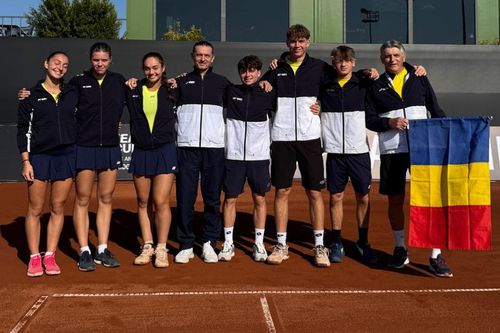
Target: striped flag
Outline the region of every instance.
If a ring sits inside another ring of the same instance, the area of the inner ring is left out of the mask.
[[[485,117],[460,117],[458,118],[440,118],[410,121],[409,137],[411,166],[410,171],[411,187],[410,212],[409,245],[416,247],[449,249],[486,250],[491,248],[491,210],[489,160],[489,119]]]

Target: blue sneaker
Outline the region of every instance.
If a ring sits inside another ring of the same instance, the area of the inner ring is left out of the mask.
[[[340,263],[342,262],[345,255],[343,244],[341,243],[342,242],[338,243],[335,242],[330,245],[330,249],[331,249],[329,257],[330,261],[336,263]]]
[[[104,252],[96,254],[94,261],[97,264],[102,264],[104,267],[111,268],[119,267],[120,265],[119,261],[112,255],[110,251],[106,248]]]
[[[401,268],[410,263],[407,249],[404,247],[395,247],[394,250],[392,259],[390,264],[388,265],[392,268],[401,269]]]
[[[96,267],[93,261],[92,255],[91,255],[89,251],[84,251],[84,252],[80,254],[78,262],[78,267],[80,271],[84,271],[85,272],[90,271],[94,271]]]
[[[378,258],[372,252],[370,244],[366,243],[362,243],[358,242],[356,242],[356,247],[358,251],[361,256],[362,260],[365,264],[372,265],[376,264],[378,262]]]

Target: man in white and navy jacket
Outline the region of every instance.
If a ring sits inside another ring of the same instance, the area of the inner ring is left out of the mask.
[[[193,249],[195,238],[193,223],[193,214],[198,188],[198,182],[201,175],[201,188],[204,204],[204,219],[202,239],[203,245],[202,257],[206,263],[216,263],[218,259],[214,249],[221,230],[220,197],[224,175],[224,153],[225,125],[223,115],[223,104],[225,92],[230,83],[226,78],[213,72],[211,66],[214,60],[213,48],[212,44],[206,41],[201,41],[194,44],[192,51],[192,56],[194,63],[194,70],[183,77],[177,79],[177,106],[178,133],[177,137],[178,153],[178,172],[176,180],[177,198],[177,236],[180,246],[179,252],[175,258],[175,263],[187,263],[194,256]]]
[[[388,196],[388,215],[396,245],[390,266],[394,268],[402,268],[409,263],[408,251],[405,246],[404,233],[405,220],[403,207],[405,198],[406,173],[410,166],[408,131],[409,119],[420,119],[445,117],[445,113],[439,105],[432,87],[427,77],[423,76],[419,77],[415,75],[414,68],[406,63],[406,54],[403,46],[399,41],[391,40],[384,43],[380,48],[380,58],[385,68],[385,72],[369,89],[367,93],[366,123],[368,129],[378,132],[381,164],[380,169],[380,193]],[[430,270],[436,275],[442,277],[452,277],[453,275],[439,249],[433,249],[430,258]]]

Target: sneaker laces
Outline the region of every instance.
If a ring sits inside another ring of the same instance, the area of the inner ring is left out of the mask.
[[[263,245],[264,244],[258,243],[257,244],[256,242],[255,247],[257,251],[257,253],[262,254],[264,254],[266,251]]]
[[[317,256],[328,256],[329,252],[327,248],[322,245],[317,245],[311,250],[316,253],[314,254]]]
[[[55,256],[53,253],[52,255],[44,256],[44,264],[47,265],[56,265]]]
[[[222,253],[223,252],[231,252],[231,247],[232,243],[230,243],[226,241],[225,241],[223,245]]]
[[[36,267],[41,265],[41,257],[42,256],[39,255],[35,256],[31,258],[30,257],[29,266],[32,267]]]
[[[155,252],[155,256],[160,259],[163,260],[165,260],[167,257],[168,250],[165,248],[156,248]]]
[[[278,244],[273,246],[273,253],[277,253],[282,254],[285,252],[286,248],[286,246],[278,243]]]

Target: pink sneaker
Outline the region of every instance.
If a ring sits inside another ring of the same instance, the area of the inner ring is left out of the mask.
[[[60,268],[57,264],[55,260],[55,253],[53,253],[49,255],[45,255],[43,258],[43,265],[45,269],[45,273],[48,275],[57,275],[61,273]]]
[[[30,262],[29,260],[27,275],[30,277],[37,277],[43,275],[42,260],[41,256],[38,253],[36,256],[30,257]]]

